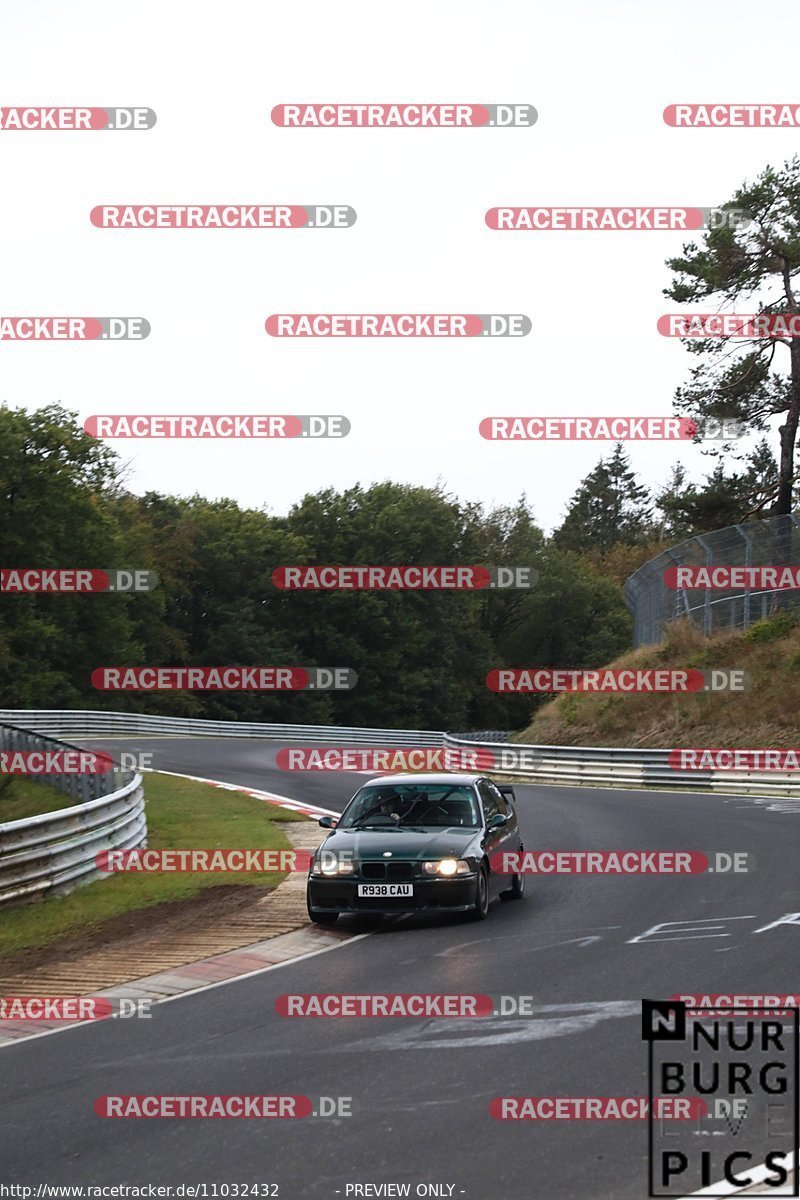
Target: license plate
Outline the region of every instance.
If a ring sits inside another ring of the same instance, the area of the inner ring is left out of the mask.
[[[413,896],[413,884],[407,883],[394,883],[390,884],[358,884],[358,897],[408,897]]]

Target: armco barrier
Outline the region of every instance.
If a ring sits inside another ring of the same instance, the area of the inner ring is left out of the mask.
[[[147,830],[142,776],[116,768],[109,772],[94,774],[40,774],[31,777],[83,802],[62,809],[33,817],[0,823],[0,905],[12,901],[32,900],[45,895],[63,894],[83,883],[106,876],[95,867],[95,856],[104,850],[132,848],[146,844]],[[72,748],[27,728],[23,729],[2,724],[0,728],[0,749],[8,751],[53,750]]]
[[[32,730],[53,736],[85,737],[154,735],[262,738],[279,741],[319,742],[331,744],[418,746],[441,746],[444,733],[427,731],[341,728],[197,719],[90,710],[72,711],[50,710],[0,710],[0,722],[23,725]]]
[[[37,781],[55,788],[80,803],[87,803],[118,790],[132,778],[132,773],[115,765],[112,770],[89,774],[63,774],[51,773],[31,774]],[[4,718],[0,714],[0,750],[9,752],[48,751],[74,750],[80,752],[81,748],[62,741],[57,741],[28,725],[23,728],[18,723],[10,724],[4,723]],[[28,715],[35,717],[35,713],[17,715]]]
[[[753,794],[800,797],[800,774],[790,771],[678,771],[669,766],[670,749],[662,749],[540,746],[511,743],[479,742],[445,734],[444,746],[487,749],[493,753],[494,763],[491,773],[517,777],[533,783],[668,789],[684,787],[733,794]]]
[[[534,783],[674,789],[682,787],[736,794],[800,797],[800,775],[790,771],[676,771],[669,766],[669,749],[544,746],[476,739],[475,735],[427,731],[360,729],[199,720],[135,714],[88,711],[83,712],[0,710],[0,721],[19,721],[31,729],[57,731],[77,736],[153,734],[187,736],[261,737],[281,741],[349,746],[363,745],[408,747],[439,746],[482,748],[492,751],[497,765],[492,773],[517,777]]]

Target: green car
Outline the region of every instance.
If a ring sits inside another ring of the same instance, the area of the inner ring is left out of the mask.
[[[504,853],[523,851],[512,786],[498,786],[485,777],[470,774],[389,775],[368,781],[352,798],[341,817],[323,817],[318,824],[332,831],[317,851],[309,869],[307,896],[308,917],[316,924],[333,925],[341,914],[391,914],[432,911],[464,912],[479,920],[485,918],[494,895],[516,900],[524,894],[524,875],[500,874],[492,868]]]

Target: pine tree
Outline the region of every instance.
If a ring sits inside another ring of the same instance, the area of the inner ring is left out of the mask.
[[[659,534],[675,541],[763,516],[775,493],[778,473],[775,459],[766,440],[762,440],[751,453],[744,470],[726,474],[721,461],[706,477],[702,484],[687,483],[685,468],[680,464],[675,465],[668,483],[656,498],[656,506],[663,516]]]
[[[704,311],[776,315],[798,313],[800,302],[794,291],[800,266],[800,157],[796,156],[778,169],[767,167],[752,184],[745,183],[721,209],[734,215],[744,214],[747,219],[723,224],[704,233],[702,243],[684,245],[682,255],[666,261],[676,277],[663,294],[680,303],[703,302]],[[792,512],[795,468],[794,460],[800,422],[800,338],[776,336],[752,339],[727,337],[683,340],[687,349],[699,362],[690,372],[690,382],[676,391],[675,406],[680,415],[699,420],[718,418],[738,420],[749,433],[771,431],[770,419],[779,416],[784,420],[777,430],[780,454],[771,498],[776,515]],[[733,443],[722,443],[707,451],[715,455],[735,456]]]
[[[602,459],[582,482],[571,500],[563,523],[553,535],[553,542],[559,549],[582,553],[593,551],[603,553],[619,543],[631,545],[644,540],[652,534],[652,502],[647,489],[639,484],[622,445],[618,443],[608,459]]]

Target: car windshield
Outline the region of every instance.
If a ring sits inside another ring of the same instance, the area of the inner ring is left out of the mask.
[[[397,784],[399,785],[366,786],[355,796],[339,823],[338,828],[446,827],[457,826],[477,828],[480,824],[476,795],[471,785],[427,784]]]

